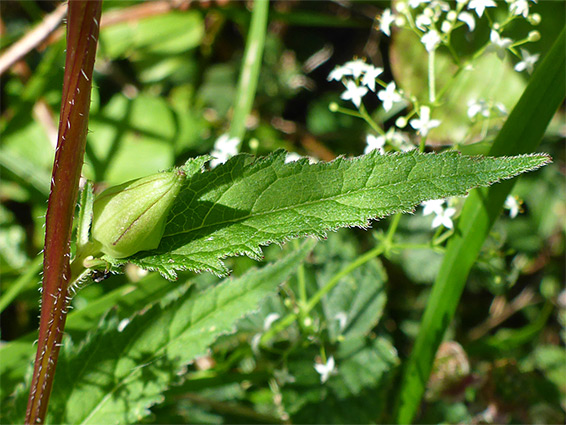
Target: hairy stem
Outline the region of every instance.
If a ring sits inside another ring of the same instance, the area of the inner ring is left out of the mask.
[[[70,265],[70,244],[74,211],[77,199],[79,182],[85,149],[92,80],[92,75],[97,44],[101,11],[101,0],[94,1],[70,1],[68,9],[67,47],[57,148],[54,163],[46,220],[42,297],[42,304],[38,345],[25,420],[26,424],[43,423],[45,418],[66,318],[68,299],[67,295],[69,284],[73,278]]]

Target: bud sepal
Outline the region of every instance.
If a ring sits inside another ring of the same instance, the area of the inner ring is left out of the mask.
[[[164,232],[167,216],[186,178],[186,174],[184,168],[178,168],[171,171],[159,173],[121,184],[105,190],[96,197],[93,208],[92,238],[102,246],[101,251],[115,259],[129,257],[140,251],[151,250],[158,247]]]

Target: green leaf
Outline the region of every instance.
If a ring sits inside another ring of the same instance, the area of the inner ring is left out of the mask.
[[[84,172],[91,180],[99,181],[103,180],[112,185],[119,184],[132,179],[142,177],[171,167],[174,163],[174,157],[176,130],[175,115],[164,99],[159,97],[140,94],[133,99],[129,99],[123,95],[119,94],[113,97],[100,113],[91,115],[89,128],[90,132],[86,149],[87,159]]]
[[[379,259],[375,258],[363,264],[341,279],[321,302],[329,332],[330,340],[334,342],[340,339],[348,339],[356,337],[366,336],[377,324],[382,315],[386,300],[385,285],[387,277]],[[328,240],[317,246],[313,252],[313,261],[321,266],[322,270],[317,273],[317,282],[320,288],[328,283],[335,275],[347,265],[356,260],[359,255],[356,248],[357,242],[351,233],[338,232],[329,235]]]
[[[259,269],[254,269],[237,279],[228,279],[195,297],[193,291],[187,291],[178,299],[165,305],[160,304],[133,318],[125,327],[119,327],[117,318],[108,318],[102,322],[98,330],[89,336],[86,343],[77,350],[70,346],[65,347],[60,358],[51,401],[48,423],[96,424],[103,423],[136,423],[149,413],[148,408],[162,400],[162,394],[178,377],[184,366],[198,356],[204,354],[210,345],[220,336],[234,332],[236,322],[242,317],[257,309],[261,300],[271,293],[292,273],[314,247],[315,241],[309,240],[291,254],[279,261]],[[26,403],[23,396],[19,401]]]
[[[88,331],[96,327],[103,315],[111,309],[116,310],[119,320],[130,317],[138,311],[148,308],[174,291],[182,291],[191,284],[203,279],[211,278],[211,275],[203,274],[187,283],[172,287],[170,283],[157,274],[149,274],[142,281],[125,285],[93,301],[85,308],[78,310],[72,310],[67,319],[65,330],[66,336],[75,342],[84,339]],[[9,396],[17,385],[24,381],[26,371],[33,363],[36,347],[33,341],[37,339],[37,331],[33,331],[18,339],[3,344],[0,350],[0,405],[7,405]],[[38,256],[37,261],[29,265],[30,273],[26,273],[22,277],[36,286],[43,258]],[[2,298],[9,296],[10,290]]]
[[[296,357],[291,358],[288,365],[290,375],[296,379],[282,388],[283,403],[286,411],[290,414],[293,423],[374,423],[384,412],[388,389],[399,361],[395,348],[384,338],[380,336],[372,340],[361,338],[353,338],[343,341],[334,355],[336,362],[335,370],[326,383],[321,383],[320,376],[314,369],[315,350],[301,350]],[[366,408],[371,404],[371,409]]]
[[[435,354],[447,328],[451,322],[457,307],[469,273],[492,226],[499,216],[504,202],[515,182],[507,182],[489,189],[473,191],[466,201],[454,234],[450,241],[421,322],[420,330],[410,357],[405,368],[401,387],[396,404],[394,420],[398,423],[411,423],[417,413],[433,363]],[[563,29],[552,49],[534,73],[525,91],[500,132],[490,152],[494,155],[505,155],[531,152],[536,149],[550,121],[563,100],[566,89],[566,33]]]
[[[112,25],[101,29],[100,38],[100,54],[108,56],[113,59],[130,54],[135,58],[146,53],[158,53],[162,55],[182,53],[199,45],[204,33],[204,23],[200,13],[173,11],[168,13]]]
[[[285,164],[285,151],[278,151],[273,154],[255,161],[248,155],[239,155],[212,171],[196,174],[188,179],[172,208],[161,243],[156,250],[139,253],[125,260],[115,261],[118,265],[128,261],[147,269],[157,270],[170,279],[175,278],[175,270],[187,269],[196,271],[207,270],[222,275],[228,273],[221,260],[227,256],[245,254],[256,259],[261,258],[260,246],[272,243],[281,243],[291,238],[309,235],[324,237],[327,231],[343,227],[368,227],[371,219],[377,219],[398,212],[408,212],[425,200],[466,194],[469,189],[490,184],[542,166],[549,162],[547,154],[502,158],[465,157],[455,152],[439,154],[425,154],[410,152],[383,156],[376,152],[357,158],[341,158],[329,163],[310,164],[305,160]]]

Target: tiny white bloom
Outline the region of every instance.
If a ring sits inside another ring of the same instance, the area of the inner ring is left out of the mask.
[[[475,10],[475,11],[481,19],[483,15],[485,8],[490,7],[496,7],[496,3],[492,0],[470,0],[468,7],[469,10]]]
[[[348,76],[352,74],[352,70],[351,69],[344,66],[336,66],[330,73],[327,78],[328,82],[334,80],[339,81],[346,76]]]
[[[431,1],[429,0],[409,0],[409,6],[414,9],[418,7],[422,4],[424,3],[428,3]]]
[[[417,16],[415,22],[416,27],[423,31],[424,31],[428,28],[425,28],[429,26],[433,23],[432,22],[431,18],[427,15],[423,13]]]
[[[473,119],[479,114],[487,118],[490,114],[490,108],[486,101],[482,99],[477,100],[470,100],[468,103],[468,107],[467,114],[470,119]]]
[[[514,218],[519,214],[520,210],[520,205],[516,197],[512,196],[513,195],[508,195],[506,199],[504,204],[504,208],[509,210],[509,214],[510,218]]]
[[[492,44],[490,46],[490,50],[495,51],[497,55],[500,59],[504,58],[506,51],[512,44],[513,40],[509,38],[501,38],[500,34],[496,30],[492,30],[490,34],[490,40]]]
[[[430,130],[437,127],[441,124],[440,120],[430,119],[430,108],[427,106],[422,106],[420,110],[419,118],[410,120],[410,124],[414,129],[419,131],[419,132],[424,138]]]
[[[423,207],[423,211],[422,213],[424,217],[433,213],[436,214],[440,214],[444,210],[443,205],[445,201],[444,199],[440,199],[438,200],[432,200],[426,201],[421,204]]]
[[[396,19],[395,15],[392,14],[391,9],[387,8],[389,9],[385,9],[379,21],[379,25],[380,29],[383,33],[389,37],[391,36],[391,31],[390,26],[394,23]]]
[[[117,328],[118,332],[123,332],[124,329],[129,325],[130,321],[130,319],[126,318],[122,320],[121,320],[118,325]]]
[[[441,225],[449,229],[453,229],[453,223],[451,218],[456,212],[455,208],[450,207],[445,209],[441,212],[437,214],[432,223],[432,228],[436,228]]]
[[[475,28],[475,20],[472,14],[471,14],[467,12],[461,12],[458,16],[458,20],[466,24],[471,32],[473,32]]]
[[[451,22],[452,22],[456,21],[457,17],[457,15],[456,11],[452,10],[451,10],[447,13],[446,17],[446,21],[447,20]]]
[[[339,330],[342,331],[346,327],[347,321],[347,316],[345,312],[340,312],[335,315],[335,319],[338,321],[339,325]]]
[[[301,159],[303,157],[301,156],[295,152],[288,152],[285,159],[285,163],[295,162]]]
[[[357,60],[347,62],[347,63],[343,65],[351,71],[351,75],[356,79],[360,77],[362,73],[366,72],[369,66],[366,62],[360,59],[355,59]]]
[[[264,319],[263,330],[265,331],[269,330],[271,326],[275,321],[279,319],[280,315],[276,313],[271,313]]]
[[[523,60],[515,65],[514,69],[518,72],[521,72],[525,70],[530,74],[533,72],[534,66],[538,60],[540,55],[538,54],[531,55],[526,49],[521,48],[521,55]]]
[[[437,30],[432,30],[428,32],[421,38],[421,42],[425,47],[425,49],[429,52],[430,52],[436,49],[436,47],[440,44],[441,40],[441,38]]]
[[[447,20],[446,20],[442,22],[441,28],[441,32],[445,34],[449,33],[450,32],[452,28],[452,23]]]
[[[366,138],[366,146],[363,154],[367,154],[371,152],[371,151],[378,150],[379,153],[383,155],[385,153],[384,148],[384,146],[386,142],[386,138],[383,136],[377,136],[377,137],[371,134],[368,134]]]
[[[366,70],[363,76],[361,81],[363,85],[367,86],[371,91],[375,91],[377,77],[383,72],[383,69],[381,68],[368,65]]]
[[[346,81],[346,91],[342,93],[341,98],[344,100],[351,100],[354,105],[359,108],[361,101],[362,97],[368,92],[367,88],[362,86],[358,87],[354,81]]]
[[[514,15],[521,15],[525,18],[527,18],[529,14],[529,5],[527,0],[515,0],[510,4],[509,8],[510,12]]]
[[[429,6],[435,9],[435,18],[439,18],[440,11],[446,12],[450,11],[450,5],[448,2],[441,0],[432,0]]]
[[[333,372],[334,372],[335,368],[335,362],[333,356],[330,356],[327,360],[326,364],[322,364],[316,363],[314,366],[315,370],[321,375],[321,383],[325,383]]]
[[[210,166],[213,168],[217,166],[226,162],[230,158],[238,154],[238,147],[240,143],[239,138],[230,138],[228,134],[224,134],[217,139],[215,143],[214,148],[211,152],[211,154],[214,158],[210,162]]]
[[[388,111],[392,109],[394,103],[401,102],[403,99],[400,94],[396,90],[396,86],[395,82],[391,82],[386,86],[385,90],[380,90],[377,94],[378,98],[382,101],[385,111]]]
[[[498,103],[495,104],[495,108],[497,112],[498,112],[500,116],[507,116],[508,114],[507,108],[506,108],[504,104],[498,102]]]

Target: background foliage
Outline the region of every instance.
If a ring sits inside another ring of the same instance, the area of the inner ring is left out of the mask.
[[[352,229],[330,234],[327,240],[267,247],[260,263],[244,257],[224,260],[233,275],[222,283],[212,275],[181,272],[174,284],[129,264],[123,273],[85,287],[74,297],[60,371],[54,386],[70,393],[54,393],[50,422],[101,422],[108,411],[120,422],[177,423],[360,423],[392,421],[391,407],[399,389],[399,372],[413,345],[426,302],[442,259],[442,245],[430,245],[432,217],[418,213],[397,218],[394,245],[379,251],[395,219],[378,221],[368,230]],[[539,150],[551,154],[555,163],[519,180],[512,193],[523,200],[523,213],[513,219],[503,214],[492,229],[473,268],[446,339],[417,420],[422,423],[496,421],[552,423],[562,421],[566,404],[564,253],[564,116],[561,110],[547,131]],[[248,5],[240,2],[182,3],[180,8],[128,17],[135,3],[106,1],[103,14],[115,21],[101,30],[84,175],[101,187],[157,172],[213,150],[215,140],[228,131],[250,18]],[[241,150],[262,156],[279,148],[324,160],[362,154],[369,126],[358,118],[329,111],[328,103],[340,101],[341,86],[326,79],[331,69],[357,56],[384,68],[384,81],[394,78],[416,94],[426,75],[418,66],[418,43],[408,37],[386,38],[375,29],[374,19],[390,2],[279,2],[272,4],[255,102]],[[56,33],[39,49],[26,56],[26,64],[2,78],[0,250],[2,329],[0,401],[3,422],[21,417],[25,393],[21,383],[30,370],[38,315],[37,288],[45,209],[53,156],[53,136],[61,95],[64,49],[61,33]],[[444,109],[443,126],[429,136],[430,149],[455,144],[465,153],[486,153],[503,120],[461,134],[469,93],[489,93],[511,110],[527,84],[528,76],[513,72],[513,63],[498,61],[494,54],[480,64],[475,78],[456,82],[459,90]],[[54,7],[47,2],[1,2],[5,32],[2,49],[21,36]],[[533,45],[544,57],[564,23],[564,3],[543,0],[532,8],[541,15],[541,40]],[[391,126],[392,116],[383,113],[376,98],[368,98],[365,105],[378,123]],[[113,393],[112,405],[97,404],[101,417],[75,399],[87,396],[93,401]],[[331,357],[336,365],[325,377],[314,365],[328,365]],[[225,309],[221,296],[242,304]],[[87,362],[94,346],[102,352],[91,364]],[[75,365],[88,365],[78,379]],[[488,28],[479,28],[476,37],[487,36]],[[132,365],[146,364],[131,376]],[[331,289],[320,297],[322,287]]]

